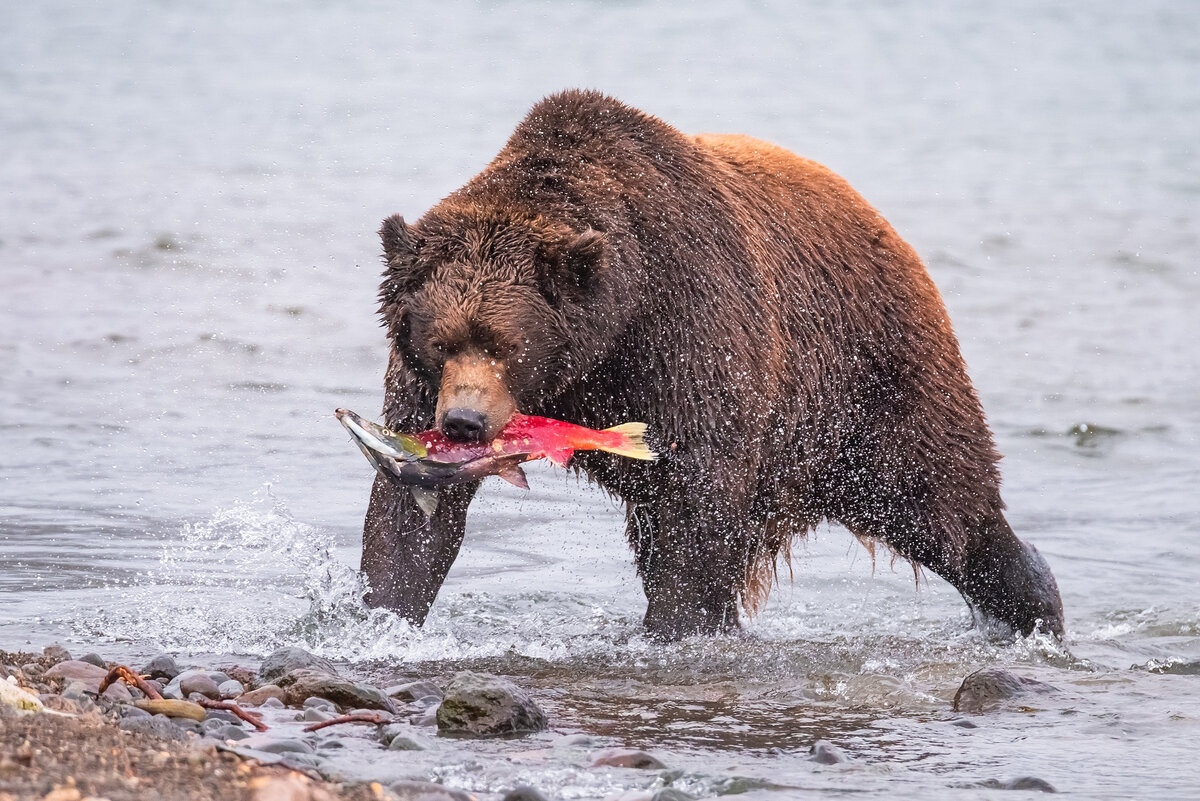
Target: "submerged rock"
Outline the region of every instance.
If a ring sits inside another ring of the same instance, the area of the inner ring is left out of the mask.
[[[593,756],[592,767],[599,767],[605,766],[638,769],[665,769],[666,765],[660,760],[647,752],[641,750],[621,748],[612,748],[599,752]]]
[[[1056,692],[1057,688],[1043,682],[1023,677],[1002,669],[994,668],[985,668],[969,675],[964,679],[954,698],[954,710],[977,714],[998,709],[1007,705],[1011,702],[1037,695],[1044,695]]]
[[[1048,793],[1057,793],[1056,789],[1046,781],[1035,777],[1019,777],[1007,781],[989,780],[980,783],[980,786],[994,789],[1043,792]]]
[[[286,704],[300,706],[308,699],[314,696],[329,700],[340,707],[374,709],[393,712],[394,708],[390,700],[382,691],[374,687],[356,682],[323,671],[301,668],[290,672],[278,680],[278,684],[284,691]]]
[[[473,796],[467,793],[449,788],[442,785],[428,782],[403,780],[395,782],[387,788],[401,801],[475,801]]]
[[[842,750],[835,745],[825,740],[817,740],[810,749],[811,761],[821,764],[837,764],[846,762],[848,758]]]
[[[548,801],[545,795],[532,786],[517,786],[503,795],[502,801]]]
[[[492,736],[539,731],[547,728],[548,722],[544,712],[526,693],[510,681],[499,677],[466,671],[455,675],[445,691],[444,698],[436,713],[436,721],[440,732],[474,736]]]
[[[261,684],[271,683],[298,669],[306,669],[337,676],[338,672],[334,665],[328,660],[315,655],[296,647],[287,647],[275,651],[266,657],[263,661],[256,680]]]

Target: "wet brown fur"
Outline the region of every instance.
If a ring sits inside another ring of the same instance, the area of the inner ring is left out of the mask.
[[[632,544],[649,600],[646,625],[667,637],[736,626],[738,601],[751,612],[762,604],[792,540],[827,518],[949,578],[974,603],[1024,629],[1030,614],[1054,615],[1043,581],[1020,564],[1028,556],[1004,522],[995,449],[940,297],[916,254],[844,180],[822,166],[758,139],[733,135],[690,135],[598,93],[570,91],[537,104],[490,166],[411,226],[393,216],[382,229],[387,269],[381,290],[382,312],[393,346],[386,382],[385,413],[389,426],[417,430],[434,423],[446,365],[467,352],[500,363],[487,395],[509,394],[520,410],[599,428],[634,420],[648,422],[666,456],[653,464],[583,453],[574,462],[594,480],[625,500]],[[453,492],[439,517],[425,524],[394,489],[377,482],[367,523],[364,562],[376,600],[421,621],[461,543],[460,519],[474,489]],[[410,557],[395,531],[417,531],[432,551]],[[1036,586],[1016,601],[1001,596],[1021,582]]]

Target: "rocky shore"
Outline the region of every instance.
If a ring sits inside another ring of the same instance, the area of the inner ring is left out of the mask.
[[[393,801],[542,801],[548,796],[536,787],[502,781],[487,783],[495,791],[472,793],[440,783],[445,763],[467,764],[499,740],[534,735],[518,756],[543,762],[553,750],[557,762],[596,776],[614,770],[627,776],[615,786],[643,788],[596,792],[610,801],[675,801],[760,790],[799,789],[752,777],[699,778],[671,765],[672,757],[598,742],[587,734],[547,734],[548,715],[528,693],[502,677],[466,671],[435,681],[417,680],[380,688],[343,675],[333,663],[297,648],[278,649],[255,667],[228,665],[215,669],[181,666],[173,655],[163,653],[138,666],[116,665],[91,652],[76,659],[56,645],[39,654],[0,652],[0,801],[134,801],[138,799],[245,799],[249,801],[319,801],[381,799]],[[1053,704],[1060,695],[1053,687],[994,668],[968,675],[954,699],[955,709],[971,716],[1032,704]],[[833,743],[816,739],[807,756],[815,769],[856,769],[856,762]],[[1049,784],[1032,776],[978,786],[1054,792]],[[955,720],[952,725],[976,728],[970,717]]]
[[[181,667],[173,656],[165,653],[130,669],[131,681],[120,681],[118,666],[93,653],[74,658],[62,648],[53,645],[40,654],[0,652],[0,801],[27,799],[58,801],[161,799],[253,799],[257,801],[325,801],[329,799],[396,799],[400,801],[467,801],[472,795],[412,776],[385,782],[350,776],[330,758],[347,747],[347,729],[362,746],[394,751],[427,749],[431,734],[471,737],[512,735],[546,728],[546,716],[528,696],[503,678],[462,672],[444,690],[425,680],[380,689],[345,677],[332,663],[296,648],[280,649],[254,669],[235,665],[213,670]],[[502,797],[530,801],[542,797],[535,789],[520,787]]]

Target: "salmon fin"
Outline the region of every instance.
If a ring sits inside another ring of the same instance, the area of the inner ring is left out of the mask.
[[[436,512],[438,505],[438,497],[436,492],[428,489],[417,487],[410,487],[410,491],[414,500],[419,508],[428,516],[432,516]]]
[[[520,488],[528,490],[530,487],[524,470],[518,464],[502,469],[496,474],[509,483]]]
[[[647,424],[638,422],[632,422],[604,429],[604,431],[620,434],[623,442],[616,446],[603,446],[600,450],[631,458],[643,460],[655,460],[658,454],[650,449],[644,438]]]
[[[563,449],[547,450],[544,456],[553,464],[560,467],[566,468],[568,463],[574,452],[574,448],[561,448]]]

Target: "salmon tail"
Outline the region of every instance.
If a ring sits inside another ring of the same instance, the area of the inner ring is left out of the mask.
[[[649,448],[645,440],[646,423],[632,422],[604,429],[604,431],[621,435],[621,440],[618,445],[608,446],[602,446],[600,450],[631,458],[643,460],[653,460],[657,458],[658,454]]]

